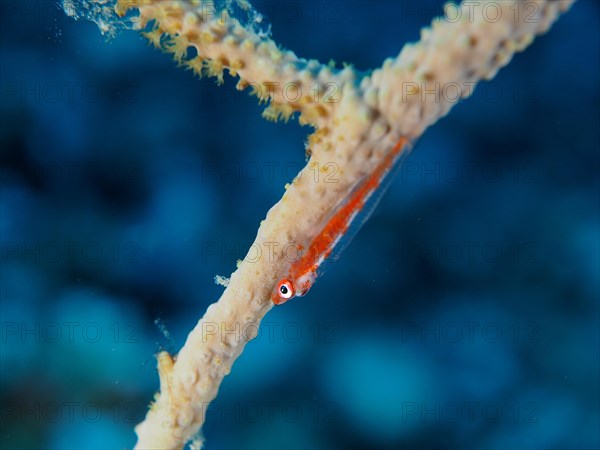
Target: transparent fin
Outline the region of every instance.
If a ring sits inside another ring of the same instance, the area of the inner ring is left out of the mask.
[[[394,162],[382,176],[378,187],[366,197],[364,206],[358,211],[350,221],[347,230],[334,245],[331,253],[322,263],[317,270],[319,277],[329,268],[331,264],[338,261],[341,255],[365,223],[370,217],[391,184],[403,162],[413,149],[414,143],[409,141],[404,146],[396,157]],[[335,215],[335,213],[362,185],[369,178],[369,174],[360,180],[347,196],[335,209],[331,216]]]

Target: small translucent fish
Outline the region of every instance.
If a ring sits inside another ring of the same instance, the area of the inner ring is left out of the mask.
[[[411,148],[408,138],[402,137],[373,172],[360,180],[348,195],[328,217],[320,231],[306,248],[299,247],[303,252],[300,258],[292,263],[287,275],[279,281],[272,295],[272,300],[275,305],[281,305],[293,297],[305,295],[316,280],[317,274],[322,272],[322,263],[330,258],[335,259],[367,220],[390,183],[404,156],[408,154]]]

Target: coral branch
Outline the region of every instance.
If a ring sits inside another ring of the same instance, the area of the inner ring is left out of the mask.
[[[386,60],[382,68],[374,72],[371,78],[373,93],[366,93],[374,107],[383,112],[391,126],[400,133],[413,137],[421,135],[426,128],[448,113],[457,100],[450,92],[458,92],[463,98],[471,94],[477,82],[492,79],[500,68],[508,64],[515,53],[524,50],[539,35],[547,31],[560,14],[568,10],[574,0],[526,0],[521,2],[482,2],[466,1],[460,6],[446,6],[446,13],[453,21],[435,19],[430,29],[423,29],[419,43],[405,46],[397,58]]]
[[[195,436],[205,419],[206,407],[216,396],[219,385],[251,336],[239,336],[229,331],[239,327],[258,331],[258,324],[272,306],[270,299],[273,288],[288,266],[283,250],[288,243],[307,241],[326,215],[359,179],[372,171],[402,135],[415,140],[432,124],[447,113],[458,100],[443,94],[450,85],[459,87],[459,98],[468,97],[479,80],[492,78],[499,69],[508,63],[515,52],[522,50],[538,35],[546,31],[562,12],[569,8],[573,0],[538,0],[526,3],[535,6],[535,16],[517,15],[514,2],[490,2],[500,9],[499,20],[486,20],[486,2],[466,2],[461,6],[446,5],[446,18],[434,20],[432,28],[422,30],[420,42],[405,46],[397,58],[388,60],[369,76],[350,69],[336,70],[317,62],[300,59],[293,52],[281,50],[270,38],[239,22],[225,11],[209,15],[205,6],[214,3],[203,1],[141,0],[119,0],[117,12],[122,15],[132,8],[138,8],[140,19],[139,26],[153,44],[173,54],[176,60],[202,75],[214,76],[221,81],[224,69],[240,77],[238,88],[253,87],[258,97],[271,103],[265,114],[269,118],[288,117],[297,111],[301,121],[318,128],[309,141],[310,161],[279,202],[269,211],[258,232],[254,246],[272,250],[263,252],[271,257],[240,264],[218,302],[212,305],[191,333],[178,355],[173,357],[164,352],[158,356],[160,390],[145,420],[135,428],[139,438],[137,448],[179,449]],[[306,94],[315,82],[338,89],[340,97],[330,102],[304,94],[292,100],[284,88],[291,83]],[[327,162],[339,166],[337,183],[325,183],[305,174],[314,163],[324,168]],[[189,47],[195,48],[196,56],[188,57]]]
[[[332,102],[326,103],[317,101],[311,91],[315,86],[323,86],[328,83],[339,85],[354,81],[355,73],[350,69],[333,74],[330,68],[316,61],[298,58],[292,51],[280,49],[274,41],[250,26],[245,27],[225,10],[215,10],[213,2],[197,1],[188,2],[168,0],[120,0],[117,11],[122,17],[130,9],[136,6],[139,10],[139,28],[144,29],[153,21],[153,28],[146,35],[153,45],[172,53],[178,62],[184,62],[188,48],[195,48],[197,56],[185,61],[185,65],[199,75],[216,76],[219,82],[223,82],[223,73],[226,68],[232,76],[239,75],[238,89],[251,88],[260,101],[272,102],[264,116],[275,120],[281,116],[286,120],[295,112],[300,111],[302,123],[320,126],[333,113],[336,103]]]

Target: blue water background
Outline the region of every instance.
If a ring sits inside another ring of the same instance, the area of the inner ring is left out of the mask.
[[[307,295],[269,313],[257,339],[250,343],[223,384],[204,427],[207,449],[385,449],[408,448],[527,449],[591,449],[599,447],[599,122],[599,5],[583,0],[532,46],[425,134],[371,219],[342,256]],[[205,310],[223,291],[213,280],[216,274],[228,276],[251,244],[261,220],[303,164],[308,127],[263,121],[254,98],[236,92],[231,77],[219,88],[212,79],[199,80],[129,30],[108,41],[93,23],[69,19],[53,2],[1,2],[0,83],[1,385],[1,448],[98,449],[133,447],[133,426],[142,419],[158,383],[153,354],[160,349],[176,352]],[[381,65],[441,12],[442,2],[381,1],[256,1],[277,41],[304,57],[352,63],[362,71]]]

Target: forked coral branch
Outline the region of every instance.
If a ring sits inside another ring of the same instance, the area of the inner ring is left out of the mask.
[[[225,70],[239,78],[238,89],[250,88],[259,99],[269,104],[263,115],[270,120],[287,119],[297,112],[300,122],[316,128],[307,145],[308,163],[277,204],[271,208],[259,229],[253,247],[266,248],[270,257],[241,262],[218,301],[210,306],[177,355],[158,354],[160,389],[144,421],[136,427],[138,449],[179,449],[197,435],[205,419],[206,407],[216,396],[220,383],[244,348],[245,344],[257,334],[260,322],[273,305],[272,292],[291,265],[284,250],[288,244],[310,242],[330,211],[363,179],[372,173],[401,139],[415,140],[432,124],[442,117],[461,99],[471,94],[477,82],[491,78],[510,61],[514,53],[525,49],[537,35],[546,32],[556,19],[571,6],[574,0],[537,0],[514,2],[466,1],[460,5],[446,4],[444,18],[435,18],[430,28],[423,28],[419,42],[405,45],[397,57],[388,59],[370,74],[360,73],[349,67],[338,69],[314,60],[305,60],[280,47],[265,33],[258,31],[252,23],[243,24],[228,12],[233,0],[224,1],[221,9],[215,7],[215,1],[193,0],[118,0],[115,11],[121,16],[137,14],[139,28],[154,46],[172,54],[175,60],[201,76],[212,76],[221,82]],[[338,166],[337,183],[324,183],[322,176],[317,180],[306,172],[329,165]],[[231,331],[237,327],[254,331],[241,337]],[[237,6],[249,10],[249,3],[237,0]],[[450,88],[457,96],[447,95]]]

